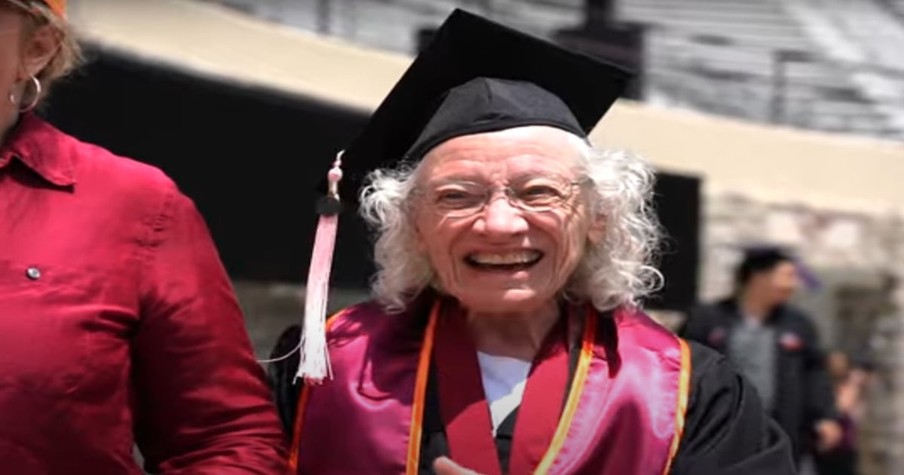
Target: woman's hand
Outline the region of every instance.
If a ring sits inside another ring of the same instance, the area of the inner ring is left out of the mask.
[[[433,465],[436,475],[481,475],[472,470],[464,468],[446,457],[440,457],[435,461]]]

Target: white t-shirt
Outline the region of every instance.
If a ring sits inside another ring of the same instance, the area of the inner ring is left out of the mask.
[[[478,351],[478,357],[485,394],[490,410],[494,437],[499,426],[512,411],[518,407],[521,403],[528,376],[532,363],[527,361],[509,357],[491,355]]]

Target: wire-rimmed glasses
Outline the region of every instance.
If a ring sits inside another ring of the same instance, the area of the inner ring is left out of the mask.
[[[558,175],[523,176],[511,181],[504,187],[493,187],[477,181],[463,180],[453,180],[443,181],[428,185],[421,190],[427,206],[442,216],[453,218],[464,218],[478,214],[501,192],[511,205],[524,211],[532,213],[549,211],[561,208],[570,202],[575,193],[587,180],[577,181]]]

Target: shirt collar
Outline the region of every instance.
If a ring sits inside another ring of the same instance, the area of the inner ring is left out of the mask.
[[[0,147],[0,168],[4,167],[13,159],[17,159],[48,182],[58,186],[70,186],[76,183],[73,159],[71,148],[66,146],[66,141],[60,140],[61,132],[32,113],[28,113],[19,118],[18,122],[11,130],[4,143]]]

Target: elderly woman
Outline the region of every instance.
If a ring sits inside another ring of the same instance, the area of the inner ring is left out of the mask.
[[[383,167],[372,173],[362,196],[363,215],[377,229],[375,300],[343,310],[327,323],[333,378],[319,385],[305,384],[297,401],[284,383],[277,392],[294,434],[291,460],[299,474],[533,473],[631,475],[793,473],[787,442],[765,415],[753,391],[714,353],[682,341],[640,312],[638,300],[655,288],[660,276],[648,263],[658,236],[648,203],[653,173],[647,165],[625,154],[601,154],[589,146],[585,136],[618,95],[626,80],[623,72],[459,11],[453,14],[372,117],[369,125],[341,159],[348,169]],[[405,165],[387,169],[386,164],[404,155]]]
[[[31,113],[54,81],[66,72],[77,58],[77,45],[65,23],[65,1],[0,0],[0,215],[0,472],[7,474],[141,474],[132,451],[137,441],[148,471],[155,473],[230,474],[270,474],[286,472],[282,432],[260,368],[254,361],[239,308],[207,230],[193,204],[159,171],[67,136]]]

